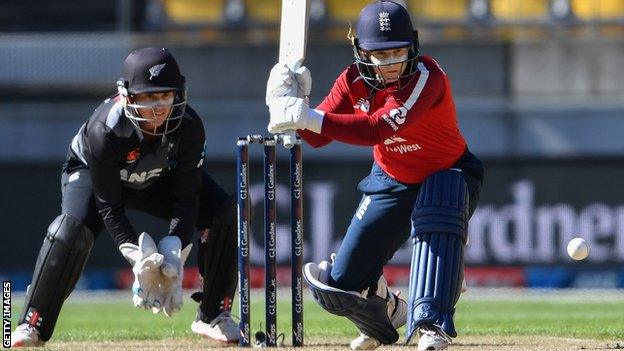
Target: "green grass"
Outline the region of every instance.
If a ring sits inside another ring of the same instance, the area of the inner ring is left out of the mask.
[[[590,301],[551,298],[547,299],[498,299],[491,296],[482,298],[473,296],[457,305],[456,324],[460,335],[499,335],[503,336],[524,335],[541,335],[601,340],[621,340],[624,336],[624,301],[620,299],[600,301],[595,298]],[[196,304],[189,299],[181,312],[171,318],[134,308],[129,297],[109,299],[70,299],[66,304],[59,319],[54,337],[55,341],[88,341],[150,340],[187,337],[191,335],[190,324],[194,318]],[[304,325],[306,338],[317,341],[347,338],[355,336],[358,330],[346,319],[328,314],[310,300],[306,300]],[[285,297],[278,305],[278,330],[286,335],[286,341],[290,343],[290,306]],[[260,295],[253,295],[252,314],[252,331],[259,330],[264,324],[264,304]],[[14,304],[13,313],[14,324],[21,307]]]
[[[460,333],[468,335],[543,335],[580,338],[605,339],[622,339],[624,335],[624,301],[593,301],[589,302],[575,301],[533,301],[523,300],[521,301],[468,301],[460,303],[457,312],[456,324]]]

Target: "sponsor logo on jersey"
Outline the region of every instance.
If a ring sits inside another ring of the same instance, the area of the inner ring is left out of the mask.
[[[406,142],[407,140],[397,136],[391,136],[391,137],[387,139],[384,141],[384,145],[389,145],[395,143],[397,143]]]
[[[414,152],[423,149],[420,145],[416,143],[410,144],[404,145],[406,144],[400,144],[407,142],[407,140],[398,136],[394,135],[384,141],[385,149],[389,152],[393,152],[402,154],[410,152]],[[400,145],[391,145],[398,143]]]
[[[138,159],[140,155],[140,148],[137,147],[127,153],[126,158],[126,163],[133,163],[138,160]]]
[[[395,122],[388,114],[384,114],[383,116],[382,114],[382,118],[394,131],[398,131],[399,127]]]
[[[357,102],[353,107],[353,108],[357,110],[358,109],[364,112],[368,113],[370,110],[370,103],[367,99],[363,98],[360,98]]]
[[[148,79],[152,80],[153,78],[158,76],[163,68],[165,67],[166,63],[163,63],[158,65],[152,66],[149,70],[150,74],[150,78]]]
[[[382,115],[382,119],[395,131],[397,131],[401,125],[405,123],[407,116],[407,108],[401,106],[401,107],[390,110],[388,114]]]
[[[389,112],[389,116],[399,125],[400,125],[404,124],[407,116],[407,110],[405,107],[401,106],[401,107],[393,109]]]
[[[385,146],[386,151],[391,152],[402,154],[413,152],[415,152],[421,150],[422,148],[419,144],[415,143],[414,144],[410,144],[406,145],[402,144],[391,146]]]
[[[132,173],[128,174],[128,171],[124,169],[120,170],[120,176],[121,180],[126,182],[133,183],[142,183],[152,178],[160,176],[163,168],[157,168],[151,170],[138,173]]]

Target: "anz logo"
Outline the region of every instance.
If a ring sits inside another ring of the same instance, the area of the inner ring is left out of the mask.
[[[157,168],[148,171],[133,173],[128,174],[128,171],[124,169],[120,170],[120,176],[121,180],[126,182],[133,183],[142,183],[152,178],[161,176],[162,168]]]

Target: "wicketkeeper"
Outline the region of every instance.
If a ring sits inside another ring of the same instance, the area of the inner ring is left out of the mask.
[[[358,188],[363,195],[340,247],[332,262],[307,263],[303,274],[317,302],[330,313],[347,317],[360,329],[361,335],[350,343],[353,350],[373,349],[382,344],[391,344],[399,340],[397,329],[407,323],[407,342],[418,331],[418,350],[444,350],[457,335],[453,319],[463,280],[463,258],[467,235],[468,220],[476,207],[483,178],[483,165],[469,150],[459,128],[449,78],[434,58],[419,54],[418,38],[406,8],[392,1],[378,1],[367,6],[361,11],[352,41],[355,61],[340,74],[330,92],[316,109],[308,107],[308,98],[312,81],[310,73],[305,67],[291,72],[292,63],[279,63],[272,69],[267,85],[266,101],[270,111],[269,132],[277,133],[296,129],[301,137],[313,147],[321,147],[335,140],[350,144],[372,147],[374,161],[370,174],[359,182]],[[414,244],[410,282],[409,303],[390,291],[383,276],[383,267],[410,236]]]
[[[103,229],[107,230],[132,268],[135,278],[132,288],[134,306],[170,316],[180,310],[183,304],[182,285],[185,262],[192,248],[191,242],[195,230],[199,230],[198,266],[203,279],[203,291],[193,296],[200,302],[196,319],[191,327],[194,332],[222,342],[238,342],[238,327],[229,314],[236,287],[236,203],[202,168],[206,149],[203,123],[196,112],[187,104],[185,81],[173,56],[164,48],[148,47],[132,51],[123,63],[123,76],[117,83],[118,93],[104,101],[81,127],[71,142],[61,176],[62,212],[50,225],[41,247],[18,326],[12,335],[12,347],[41,346],[51,338],[61,307],[74,288],[82,272],[96,238]],[[157,243],[147,232],[138,235],[125,214],[126,208],[132,208],[170,221],[169,231]]]

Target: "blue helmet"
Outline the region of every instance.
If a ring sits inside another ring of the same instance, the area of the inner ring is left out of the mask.
[[[404,48],[409,48],[408,59],[402,62],[406,66],[398,81],[399,86],[403,79],[414,75],[416,70],[415,63],[419,52],[418,33],[413,28],[410,16],[406,8],[396,2],[387,0],[381,0],[364,7],[360,13],[356,29],[356,37],[352,38],[355,60],[361,76],[372,88],[377,89],[384,88],[386,85],[383,79],[376,73],[375,68],[380,65],[372,63],[365,53],[371,51]]]

